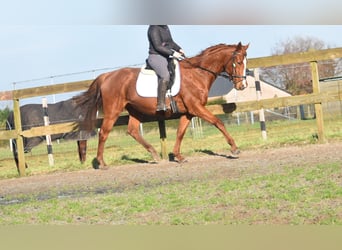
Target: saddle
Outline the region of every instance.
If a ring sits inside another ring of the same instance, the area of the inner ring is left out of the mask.
[[[142,66],[142,67],[139,73],[136,85],[136,89],[138,94],[142,97],[157,97],[158,78],[155,72],[149,65],[146,59],[146,64]],[[179,63],[175,58],[169,61],[168,67],[170,74],[170,80],[168,88],[167,95],[175,96],[179,93],[180,87],[180,74]]]

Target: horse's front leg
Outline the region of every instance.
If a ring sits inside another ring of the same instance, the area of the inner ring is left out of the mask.
[[[197,106],[198,108],[198,110],[196,110],[196,115],[201,118],[210,123],[219,129],[224,136],[226,140],[231,147],[231,157],[236,158],[238,158],[238,155],[240,152],[234,140],[230,134],[228,132],[225,127],[223,123],[220,119],[215,116],[208,110],[203,106]]]
[[[160,160],[160,158],[157,152],[154,147],[145,140],[144,139],[141,135],[139,131],[139,129],[140,121],[136,118],[134,116],[130,115],[128,124],[127,133],[130,135],[139,143],[149,152],[150,152],[152,157],[153,157],[154,161],[159,162]]]
[[[181,143],[185,134],[187,128],[191,120],[192,116],[188,115],[184,115],[180,117],[179,124],[177,131],[177,135],[175,144],[173,150],[174,157],[175,157],[178,162],[184,162],[185,160],[185,158],[181,155],[180,151]]]

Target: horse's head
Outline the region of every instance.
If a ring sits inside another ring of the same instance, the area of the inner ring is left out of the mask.
[[[242,90],[246,88],[248,85],[246,78],[247,56],[247,52],[246,52],[249,46],[249,44],[245,45],[241,45],[241,41],[236,47],[235,51],[233,53],[231,58],[228,62],[225,69],[234,85],[234,88],[238,90]]]

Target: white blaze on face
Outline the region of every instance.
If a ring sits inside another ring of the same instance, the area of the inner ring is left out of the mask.
[[[244,66],[243,75],[245,77],[246,77],[247,62],[246,56],[243,61]],[[242,84],[244,89],[245,88],[247,87],[247,83],[246,78],[245,79],[244,77]]]

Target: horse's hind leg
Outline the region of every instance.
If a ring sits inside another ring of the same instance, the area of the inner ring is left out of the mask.
[[[78,140],[77,142],[79,155],[79,159],[81,163],[84,163],[86,160],[86,156],[87,144],[87,140]]]
[[[138,119],[131,115],[129,118],[128,127],[127,133],[130,135],[138,142],[149,152],[150,152],[155,162],[156,161],[160,161],[160,158],[158,154],[152,145],[147,142],[144,139],[141,135],[139,131],[139,128],[140,122]]]
[[[103,155],[105,143],[112,128],[114,124],[121,112],[115,112],[117,113],[112,113],[110,116],[108,115],[103,118],[103,120],[99,133],[98,145],[97,156],[96,158],[97,162],[93,162],[93,167],[96,169],[100,168],[101,169],[107,169],[107,164],[104,162]]]

